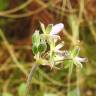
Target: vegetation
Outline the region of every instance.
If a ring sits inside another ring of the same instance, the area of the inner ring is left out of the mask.
[[[96,15],[96,10],[95,6],[96,2],[95,0],[18,0],[20,1],[14,0],[0,0],[0,96],[95,96],[96,94],[96,83],[95,85],[96,77],[95,71],[96,65],[96,60],[95,56],[96,50],[95,51],[96,35],[95,29],[96,23],[95,19]],[[86,58],[80,58],[84,56]],[[82,65],[81,62],[85,62]]]

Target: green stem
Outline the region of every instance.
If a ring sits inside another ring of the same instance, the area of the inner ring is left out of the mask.
[[[70,64],[68,75],[68,85],[67,96],[69,96],[69,92],[71,91],[71,77],[73,69],[73,64]]]
[[[67,96],[69,96],[69,93],[71,88],[69,87],[71,87],[70,83],[71,81],[71,77],[69,72],[68,75],[68,87],[67,92]]]
[[[30,89],[30,85],[32,78],[34,74],[34,73],[38,67],[38,64],[33,64],[33,65],[29,74],[26,85],[26,92],[25,96],[30,96],[29,93]]]

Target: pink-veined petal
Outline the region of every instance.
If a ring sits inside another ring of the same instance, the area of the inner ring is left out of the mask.
[[[58,23],[60,24],[57,24],[52,27],[52,32],[51,30],[50,35],[54,35],[59,33],[64,27],[63,23]]]

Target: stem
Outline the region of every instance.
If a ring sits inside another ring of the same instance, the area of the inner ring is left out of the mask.
[[[67,85],[68,86],[68,89],[67,89],[67,96],[69,96],[69,93],[71,88],[70,88],[71,87],[70,82],[71,82],[71,74],[70,74],[70,71],[68,72],[68,81],[67,82],[68,85]],[[70,69],[69,69],[70,70]]]
[[[76,84],[77,96],[80,96],[80,83],[79,85],[80,81],[80,71],[76,66],[76,78],[77,76]]]
[[[73,69],[73,64],[70,64],[68,75],[68,87],[67,92],[67,96],[69,96],[69,92],[71,91],[71,83],[70,85],[71,81],[71,77]]]
[[[29,93],[30,89],[30,85],[32,78],[34,74],[34,73],[38,67],[38,64],[33,64],[33,65],[29,74],[26,85],[26,92],[25,96],[30,96]]]

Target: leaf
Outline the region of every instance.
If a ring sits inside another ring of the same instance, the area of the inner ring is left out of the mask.
[[[3,96],[14,96],[10,93],[6,92],[7,93],[3,93]]]
[[[46,33],[45,27],[43,23],[41,21],[40,23],[41,28],[44,34],[45,33]]]
[[[32,37],[32,44],[36,46],[39,46],[40,42],[40,35],[38,30],[36,30]]]
[[[24,96],[26,91],[26,85],[27,84],[23,83],[19,85],[21,86],[18,87],[18,95],[20,96]]]
[[[0,11],[2,11],[7,8],[9,4],[9,0],[0,0]]]
[[[46,29],[46,33],[49,34],[51,32],[53,25],[54,24],[49,24]]]
[[[78,56],[79,54],[80,49],[77,45],[71,52],[71,56],[74,57]]]

